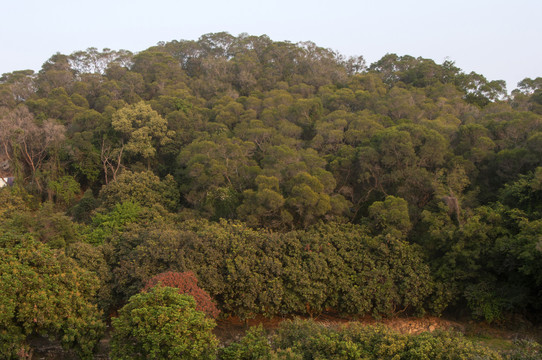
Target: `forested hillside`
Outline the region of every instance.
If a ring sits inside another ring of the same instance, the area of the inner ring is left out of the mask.
[[[260,315],[317,315],[323,312],[376,317],[450,313],[499,323],[514,314],[541,321],[542,305],[542,78],[525,79],[508,95],[503,81],[489,81],[481,74],[464,72],[449,61],[439,64],[430,59],[389,54],[369,66],[362,57],[348,58],[312,43],[274,42],[266,36],[206,34],[197,41],[170,41],[139,52],[89,49],[68,55],[56,53],[36,72],[25,70],[4,74],[0,79],[0,176],[15,178],[13,185],[0,188],[0,353],[15,357],[29,351],[27,340],[31,334],[50,335],[88,358],[111,316],[126,304],[151,304],[142,290],[158,275],[172,271],[175,284],[187,284],[224,317],[233,315],[245,320]],[[192,303],[184,298],[174,303]]]

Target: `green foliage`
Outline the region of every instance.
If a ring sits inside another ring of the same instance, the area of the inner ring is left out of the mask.
[[[537,167],[535,172],[527,175],[520,175],[518,179],[512,182],[506,183],[500,191],[499,196],[500,201],[511,208],[517,208],[525,211],[533,217],[538,218],[542,211],[542,187],[540,187],[542,176],[542,167]]]
[[[312,321],[295,320],[282,322],[273,341],[274,355],[278,358],[325,359],[405,359],[439,359],[443,360],[468,359],[490,359],[499,360],[503,358],[497,353],[475,344],[456,333],[450,332],[424,333],[417,335],[403,335],[383,326],[367,326],[353,323],[341,328],[327,327]]]
[[[279,228],[288,223],[289,219],[283,209],[285,201],[279,190],[279,181],[275,176],[269,177],[262,175],[258,175],[254,182],[257,186],[257,190],[248,189],[243,192],[243,203],[237,209],[239,216],[245,219],[248,225],[256,227],[260,227]]]
[[[89,229],[90,231],[86,237],[86,241],[91,244],[98,245],[103,244],[105,240],[110,239],[115,234],[122,233],[128,224],[132,223],[139,219],[141,214],[143,211],[142,207],[137,203],[132,202],[129,200],[124,202],[116,204],[111,211],[104,213],[97,213],[92,217]]]
[[[78,224],[74,223],[66,214],[56,209],[52,203],[48,203],[38,204],[39,208],[32,211],[25,203],[18,203],[23,199],[16,197],[7,200],[3,221],[0,224],[0,229],[22,235],[32,235],[39,241],[46,244],[52,248],[63,248],[72,243],[80,240],[82,236],[82,227]],[[17,201],[16,204],[10,203],[12,201]],[[16,208],[11,208],[15,204]]]
[[[222,349],[219,354],[219,358],[225,360],[257,360],[262,359],[267,360],[271,360],[271,347],[266,332],[260,324],[258,327],[253,327],[248,330],[243,338],[239,342],[235,342]]]
[[[433,249],[427,249],[429,254],[439,254],[433,262],[433,273],[437,279],[447,283],[456,301],[464,298],[474,316],[493,321],[500,319],[506,311],[515,311],[529,307],[537,308],[539,302],[528,300],[540,290],[539,264],[541,253],[539,247],[539,220],[530,221],[522,211],[515,209],[510,210],[498,203],[493,206],[483,206],[476,209],[462,226],[455,225],[449,217],[432,215],[429,221],[432,223],[429,228]]]
[[[220,219],[230,219],[235,217],[235,212],[239,202],[239,195],[230,185],[225,187],[219,187],[208,191],[202,204],[202,208],[206,213],[212,214],[209,219],[216,221]]]
[[[93,298],[98,287],[98,280],[96,276],[78,266],[61,252],[54,251],[29,236],[23,236],[5,232],[0,237],[0,325],[3,329],[0,333],[0,352],[3,358],[16,358],[18,353],[24,352],[28,347],[26,340],[30,335],[37,334],[57,339],[66,347],[75,348],[81,357],[91,359],[93,349],[103,333],[104,325],[100,318],[100,314],[93,302]]]
[[[157,148],[166,144],[170,141],[171,134],[167,131],[167,122],[155,111],[148,105],[143,102],[140,102],[133,105],[120,109],[113,115],[112,122],[112,128],[120,133],[125,142],[125,150],[129,153],[135,156],[139,155],[148,161],[156,155]]]
[[[27,223],[27,227],[29,225],[29,230],[36,233],[40,241],[47,244],[53,248],[62,248],[69,244],[80,240],[82,236],[82,228],[64,213],[55,209],[51,203],[44,203],[36,214],[33,214],[33,222]]]
[[[94,196],[91,189],[87,189],[84,193],[83,197],[71,208],[67,212],[73,217],[75,221],[84,222],[89,222],[91,217],[91,213],[98,205],[98,201]]]
[[[166,176],[165,180],[161,180],[151,171],[136,172],[124,171],[116,180],[101,188],[99,197],[102,202],[101,207],[109,210],[115,207],[117,203],[130,202],[136,203],[147,208],[154,208],[160,211],[164,208],[171,211],[176,210],[178,206],[179,196],[175,181],[172,176]]]
[[[489,322],[500,320],[502,316],[503,300],[496,295],[496,290],[493,284],[484,282],[482,282],[477,284],[469,285],[465,288],[464,295],[468,303],[469,308],[472,310],[472,314],[475,318],[484,319]]]
[[[538,360],[542,358],[542,346],[538,343],[534,341],[524,340],[514,340],[514,349],[509,352],[506,357],[507,360]]]
[[[103,311],[104,315],[108,315],[111,308],[115,301],[113,296],[111,287],[112,275],[111,270],[106,260],[103,247],[99,246],[95,246],[84,242],[77,242],[69,245],[66,249],[66,255],[75,260],[78,266],[93,273],[99,281],[99,287],[95,295],[95,302],[98,306],[99,309]]]
[[[193,271],[201,282],[201,286],[215,299],[223,312],[245,318],[251,318],[258,314],[273,315],[288,313],[301,313],[313,315],[332,309],[342,312],[364,315],[368,313],[377,316],[391,316],[399,311],[422,313],[433,290],[433,281],[418,249],[390,236],[373,238],[364,227],[345,224],[321,224],[306,231],[295,231],[284,233],[272,233],[262,230],[255,230],[236,222],[211,223],[203,221],[188,221],[181,224],[180,230],[170,226],[151,228],[143,231],[139,228],[122,236],[127,240],[134,238],[135,248],[118,259],[120,265],[115,271],[122,293],[129,297],[153,276],[169,270],[180,271]]]
[[[185,245],[186,258],[190,259],[196,273],[203,286],[222,307],[222,311],[228,314],[234,314],[244,319],[253,317],[257,314],[271,315],[278,313],[282,298],[280,254],[276,243],[268,242],[268,232],[253,230],[240,223],[232,222],[228,223],[224,221],[218,224],[200,222],[183,224],[183,230],[193,232],[194,237],[188,237],[189,242]]]
[[[0,217],[3,219],[8,219],[21,213],[30,210],[28,198],[28,194],[25,194],[25,192],[21,192],[21,188],[17,187],[5,187],[0,189],[0,201],[3,205],[0,209]]]
[[[406,238],[411,227],[411,224],[408,212],[408,203],[403,199],[392,196],[387,196],[383,202],[374,202],[369,208],[369,215],[371,219],[371,225],[375,228],[376,232],[385,235],[389,234],[390,235],[402,239]]]
[[[192,297],[179,294],[177,289],[165,287],[156,287],[147,292],[135,295],[128,302],[119,312],[119,317],[111,319],[114,329],[111,344],[111,359],[164,359],[168,358],[183,359],[215,359],[218,342],[212,332],[215,325],[214,321],[205,317],[204,313],[195,310],[196,303]]]
[[[217,136],[212,139],[196,140],[182,150],[178,157],[178,161],[183,167],[183,179],[181,189],[189,203],[217,218],[227,210],[233,213],[236,205],[236,192],[242,191],[252,179],[256,176],[259,169],[256,165],[255,161],[250,158],[254,148],[254,143],[232,139],[222,136]]]
[[[480,74],[462,72],[451,60],[440,64],[427,58],[388,54],[366,68],[363,58],[348,58],[310,42],[275,42],[266,36],[204,34],[200,39],[165,42],[134,55],[128,51],[91,48],[68,55],[54,54],[38,73],[19,71],[1,75],[0,87],[0,173],[15,176],[15,187],[0,189],[0,229],[15,234],[28,234],[51,248],[64,249],[82,265],[101,277],[99,304],[104,309],[127,300],[150,278],[165,271],[193,271],[224,312],[246,318],[257,315],[316,314],[330,310],[360,315],[391,316],[401,311],[420,314],[427,310],[439,313],[450,305],[492,322],[505,317],[507,311],[540,316],[541,269],[542,97],[541,79],[524,79],[508,97],[502,81],[490,81]],[[282,349],[272,356],[297,358],[294,350]]]
[[[57,202],[62,203],[68,206],[72,203],[76,196],[80,191],[80,185],[73,177],[68,175],[69,176],[64,176],[59,179],[55,181],[49,181],[48,187],[57,198]]]
[[[299,218],[299,222],[305,227],[314,222],[332,209],[329,195],[325,194],[323,185],[319,180],[319,179],[305,172],[302,172],[295,176],[291,181],[291,190],[289,191],[290,195],[286,201],[287,205],[292,209],[291,211]]]
[[[305,232],[297,232],[298,240],[287,235],[285,242],[286,254],[283,261],[285,269],[285,286],[286,290],[285,301],[297,311],[306,311],[310,314],[318,313],[328,308],[332,308],[347,313],[363,314],[370,313],[376,316],[392,316],[395,312],[408,308],[415,312],[423,312],[423,302],[433,290],[433,284],[428,267],[424,263],[417,249],[398,239],[391,237],[371,237],[366,229],[358,226],[328,223],[314,227]],[[305,308],[299,310],[300,303]]]

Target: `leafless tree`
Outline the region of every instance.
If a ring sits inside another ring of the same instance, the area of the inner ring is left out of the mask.
[[[122,167],[122,159],[124,147],[124,143],[123,142],[120,148],[113,148],[111,144],[107,143],[105,136],[102,141],[101,152],[101,159],[104,171],[105,177],[105,184],[108,184],[109,180],[108,172],[111,172],[114,182],[116,179],[116,177],[119,171]]]
[[[0,109],[0,140],[1,148],[5,155],[12,164],[17,163],[21,161],[29,170],[32,182],[34,182],[40,192],[44,189],[38,174],[48,156],[51,150],[58,147],[65,137],[65,127],[52,119],[45,120],[41,125],[34,121],[34,117],[25,106],[20,106],[12,110],[5,109]]]

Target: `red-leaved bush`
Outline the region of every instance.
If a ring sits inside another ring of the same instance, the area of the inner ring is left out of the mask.
[[[197,305],[195,309],[205,313],[210,317],[215,318],[219,315],[220,311],[213,302],[211,296],[204,290],[200,288],[197,284],[198,281],[193,272],[173,272],[165,272],[157,275],[148,280],[142,291],[145,292],[149,289],[157,285],[171,287],[179,289],[179,293],[191,295],[195,300]]]

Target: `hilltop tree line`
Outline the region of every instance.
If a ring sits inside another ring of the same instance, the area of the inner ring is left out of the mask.
[[[56,53],[36,72],[25,70],[3,74],[0,80],[0,160],[10,165],[2,175],[16,177],[15,186],[0,189],[0,278],[0,352],[14,356],[28,352],[27,339],[33,334],[50,335],[88,357],[107,320],[162,273],[191,273],[200,288],[223,316],[235,315],[245,320],[260,315],[316,315],[325,312],[374,317],[447,312],[498,322],[515,313],[540,320],[542,280],[542,78],[525,79],[508,95],[504,81],[490,81],[481,74],[464,72],[449,61],[439,64],[429,59],[389,54],[371,65],[361,57],[346,57],[312,43],[273,42],[268,36],[205,34],[198,41],[167,41],[135,54],[129,51],[91,48],[68,55]]]

